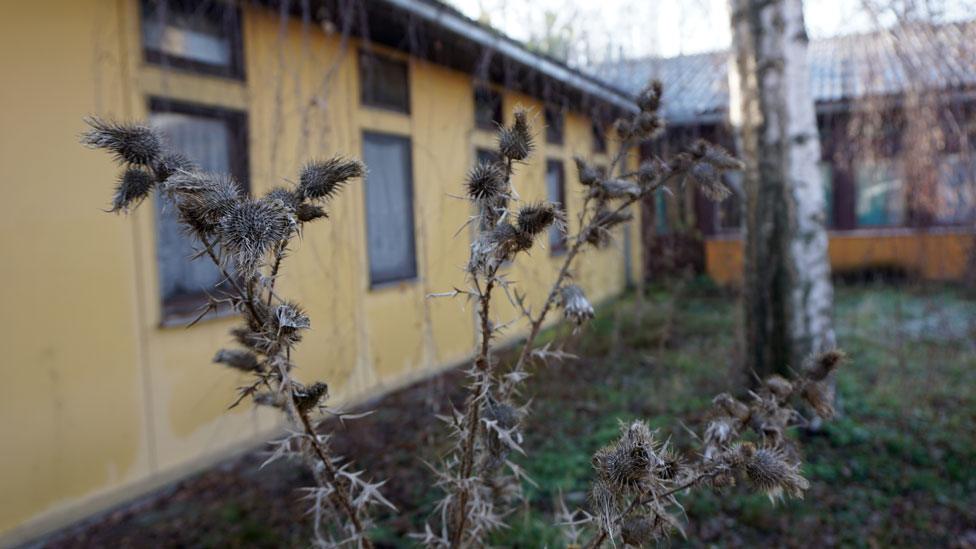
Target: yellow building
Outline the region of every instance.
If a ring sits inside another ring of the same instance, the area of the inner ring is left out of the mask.
[[[345,13],[332,2],[294,2],[290,12],[268,3],[172,0],[165,5],[154,0],[67,0],[6,3],[0,22],[0,172],[4,186],[3,225],[2,344],[7,351],[0,388],[0,546],[27,540],[122,502],[266,439],[278,429],[277,417],[245,406],[227,412],[241,378],[210,362],[215,351],[229,343],[230,316],[210,318],[186,330],[182,325],[212,276],[205,268],[187,267],[184,245],[171,226],[171,213],[147,203],[130,217],[105,214],[117,169],[106,155],[78,145],[85,115],[150,121],[205,167],[233,172],[257,195],[296,175],[302,162],[338,153],[367,160],[372,175],[348,188],[331,207],[331,219],[308,230],[287,263],[281,291],[306,306],[314,324],[296,359],[300,379],[327,379],[337,402],[356,402],[465,361],[475,343],[473,312],[457,301],[424,299],[427,294],[461,285],[470,236],[456,233],[469,217],[468,205],[455,199],[467,170],[494,142],[491,127],[518,104],[534,109],[539,148],[515,180],[523,199],[564,198],[571,220],[582,203],[571,158],[578,153],[608,163],[603,128],[611,116],[634,109],[626,95],[534,53],[430,0],[374,0]],[[641,265],[637,225],[622,228],[615,246],[595,253],[576,277],[596,303],[620,291]],[[539,300],[561,257],[536,246],[530,260],[515,264],[512,277]]]

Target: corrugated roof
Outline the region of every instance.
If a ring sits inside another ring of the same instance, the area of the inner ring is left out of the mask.
[[[937,25],[923,24],[900,27],[888,31],[837,37],[811,41],[809,51],[811,93],[818,104],[875,96],[898,94],[911,90],[960,90],[976,88],[976,20]],[[674,123],[711,120],[724,116],[728,103],[728,52],[721,51],[667,58],[646,58],[610,63],[595,69],[597,75],[632,93],[636,93],[652,78],[659,78],[664,84],[664,106],[667,117]]]

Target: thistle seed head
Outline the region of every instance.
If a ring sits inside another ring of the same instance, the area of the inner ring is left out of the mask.
[[[301,223],[310,222],[320,218],[327,218],[328,216],[327,212],[322,207],[315,205],[306,203],[298,204],[296,211],[297,220]]]
[[[148,126],[113,122],[95,117],[88,117],[85,121],[91,128],[81,136],[81,142],[88,147],[104,149],[113,153],[117,162],[145,166],[151,166],[160,155],[162,150],[161,140],[156,132]]]
[[[154,163],[152,167],[159,181],[164,181],[173,175],[179,172],[184,172],[197,171],[198,169],[190,160],[180,153],[172,152],[166,152]]]
[[[565,218],[557,204],[545,202],[539,203],[529,204],[521,208],[518,213],[518,230],[533,237],[543,232],[555,223],[557,227],[565,225]]]
[[[576,285],[568,285],[562,287],[560,291],[560,302],[563,308],[564,316],[571,321],[578,327],[594,317],[594,309],[586,297],[582,289]]]
[[[302,197],[296,193],[284,187],[275,187],[268,192],[261,200],[270,203],[277,202],[293,211],[297,211],[302,202]]]
[[[655,181],[659,175],[664,175],[661,165],[657,162],[650,160],[648,160],[641,163],[638,169],[637,178],[638,183],[643,186],[649,185]]]
[[[316,407],[323,398],[327,396],[328,392],[328,385],[323,382],[317,382],[309,386],[296,385],[293,389],[293,398],[296,406],[300,412],[306,413]]]
[[[740,170],[744,168],[744,164],[722,147],[703,140],[699,140],[693,145],[692,149],[693,153],[705,162],[713,166],[720,171],[725,171]]]
[[[809,360],[804,369],[805,374],[810,380],[817,381],[822,381],[839,366],[846,361],[847,355],[842,350],[834,349],[816,355]]]
[[[611,234],[610,230],[617,225],[630,221],[633,217],[631,213],[622,211],[618,212],[611,211],[605,208],[601,208],[594,216],[594,220],[587,229],[584,235],[584,239],[590,244],[596,247],[602,247],[607,245],[611,240]]]
[[[706,162],[696,162],[690,168],[687,173],[687,179],[700,190],[709,199],[716,202],[721,202],[730,196],[732,192],[721,179],[721,172],[711,164]]]
[[[173,199],[182,220],[196,230],[203,234],[208,234],[214,231],[220,223],[222,218],[238,205],[243,200],[239,185],[228,176],[195,171],[196,172],[177,172],[165,181],[163,188]]]
[[[496,162],[481,162],[469,172],[466,182],[467,192],[470,199],[479,204],[492,204],[499,198],[506,193],[505,171]]]
[[[639,93],[637,102],[640,109],[645,112],[655,112],[659,109],[661,98],[663,94],[663,84],[658,80],[653,80]]]
[[[812,382],[804,385],[800,395],[813,409],[822,419],[830,419],[834,417],[835,411],[834,407],[823,385],[817,382]]]
[[[220,349],[213,358],[213,362],[224,364],[229,367],[245,372],[261,372],[262,368],[255,354],[247,350],[225,349]]]
[[[745,422],[749,419],[750,411],[748,406],[727,393],[722,393],[713,398],[713,404],[727,415],[741,422]]]
[[[773,396],[774,396],[781,402],[786,400],[791,396],[794,389],[793,384],[788,380],[778,375],[771,375],[765,381],[765,386]]]
[[[591,188],[591,195],[596,198],[603,199],[636,198],[640,196],[642,191],[640,187],[628,181],[621,179],[609,179],[603,181]]]
[[[781,451],[770,447],[757,448],[750,443],[744,443],[739,448],[740,457],[746,477],[753,487],[769,496],[771,500],[782,499],[784,494],[792,497],[803,498],[803,492],[809,488],[809,482],[798,473],[798,465],[789,463],[785,459]]]
[[[254,275],[268,253],[280,242],[288,239],[296,226],[296,219],[289,210],[277,201],[272,203],[261,201],[245,200],[236,205],[221,219],[218,229],[221,244],[235,259],[239,271],[246,276]]]
[[[310,319],[304,311],[301,306],[295,303],[289,302],[278,305],[275,309],[273,317],[275,331],[279,333],[292,333],[302,329],[308,329],[310,326]]]
[[[516,161],[526,160],[534,148],[534,139],[531,133],[528,121],[528,115],[526,110],[520,108],[515,111],[513,124],[509,127],[501,130],[498,136],[498,145],[499,153],[504,157]]]
[[[305,200],[329,200],[338,193],[344,183],[353,178],[362,177],[365,171],[363,164],[355,160],[351,160],[340,157],[334,157],[324,161],[314,161],[305,165],[300,174],[298,192]]]
[[[601,179],[601,174],[599,170],[591,166],[580,156],[575,156],[574,161],[577,167],[578,177],[581,184],[588,187],[598,184]]]
[[[633,136],[635,128],[634,122],[628,118],[619,118],[614,124],[614,128],[618,136],[622,140],[626,140]]]
[[[598,451],[592,458],[592,464],[598,475],[609,487],[620,491],[638,488],[650,480],[653,467],[657,466],[658,459],[655,452],[656,442],[645,423],[637,421],[623,428],[623,433],[618,441]]]
[[[125,170],[121,176],[114,195],[112,203],[112,212],[128,211],[132,207],[137,206],[153,189],[155,182],[151,174],[140,168],[134,167],[130,167]]]
[[[662,117],[655,113],[645,111],[636,116],[634,123],[634,133],[643,139],[652,139],[658,137],[664,131],[665,123]]]
[[[651,544],[657,539],[654,520],[646,516],[632,515],[625,518],[621,524],[621,537],[623,542],[629,546],[638,547],[643,547]]]

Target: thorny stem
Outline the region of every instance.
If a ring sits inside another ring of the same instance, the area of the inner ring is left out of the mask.
[[[350,496],[344,483],[339,481],[338,472],[319,441],[318,436],[309,419],[307,412],[300,410],[295,404],[290,389],[287,392],[287,404],[300,420],[306,437],[311,443],[313,449],[320,462],[322,463],[327,482],[335,488],[335,492],[333,498],[348,517],[360,539],[364,549],[370,549],[374,546],[371,541],[365,534],[365,528],[358,514],[353,507]]]
[[[482,292],[475,276],[475,284],[479,291],[479,316],[481,320],[482,329],[480,350],[475,362],[475,367],[480,371],[482,387],[477,387],[471,396],[471,400],[465,422],[468,427],[462,453],[461,478],[466,479],[471,476],[474,462],[474,450],[476,438],[479,427],[481,402],[480,395],[488,388],[483,385],[488,383],[491,368],[489,353],[490,347],[491,329],[489,316],[490,306],[490,298],[495,282],[496,267],[489,274],[485,288]],[[451,536],[451,543],[453,547],[459,547],[464,530],[467,517],[466,508],[468,496],[468,490],[466,486],[458,496],[459,505],[457,507],[458,516],[456,526]]]
[[[352,505],[350,496],[346,489],[345,484],[339,481],[338,473],[326,450],[321,444],[308,416],[307,412],[301,410],[294,402],[294,395],[291,388],[291,379],[283,364],[279,368],[279,390],[286,395],[285,403],[293,417],[297,418],[302,425],[305,436],[310,442],[316,456],[323,467],[327,482],[336,488],[333,499],[348,517],[361,541],[363,549],[372,549],[373,545],[371,541],[365,534],[365,528],[359,516]],[[261,320],[255,311],[252,294],[255,279],[249,279],[246,284],[247,290],[242,289],[235,279],[228,275],[205,235],[197,234],[206,249],[207,254],[223,275],[229,280],[256,320]],[[276,250],[276,257],[271,273],[272,281],[268,291],[269,307],[273,296],[274,277],[280,266],[284,250],[287,246],[287,240],[282,242]],[[275,353],[281,353],[279,348]]]
[[[245,297],[245,293],[238,283],[236,277],[230,275],[223,266],[213,249],[213,245],[204,234],[197,232],[197,236],[203,245],[208,256],[221,273],[225,280],[227,280],[242,299]],[[250,311],[255,318],[260,318],[253,307],[253,302],[252,304],[249,299],[246,303]]]
[[[476,274],[472,274],[472,279],[479,296],[479,315],[481,327],[481,345],[474,364],[480,375],[480,386],[475,386],[469,401],[465,421],[468,429],[462,449],[460,479],[469,479],[473,473],[475,444],[480,425],[481,395],[488,392],[492,367],[489,354],[492,328],[490,321],[490,303],[491,295],[496,283],[496,276],[499,265],[495,265],[486,275],[486,283],[483,291]],[[469,488],[466,484],[459,491],[458,498],[456,523],[451,533],[450,540],[452,547],[460,547],[467,520],[466,508],[469,496]],[[513,162],[510,157],[505,164],[506,176],[510,188],[513,169]]]
[[[279,269],[282,261],[284,257],[284,253],[287,247],[287,240],[284,240],[275,247],[275,259],[270,272],[269,279],[269,283],[267,302],[267,308],[271,306],[274,295],[274,289]]]

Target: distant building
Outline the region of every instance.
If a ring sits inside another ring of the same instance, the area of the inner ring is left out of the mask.
[[[811,41],[809,53],[812,92],[815,101],[823,155],[821,167],[827,204],[825,220],[830,232],[830,256],[835,271],[884,268],[932,279],[956,279],[970,268],[976,212],[976,21],[937,25],[919,25],[882,32]],[[670,58],[647,58],[623,61],[601,67],[596,73],[616,85],[635,93],[650,78],[659,78],[665,86],[664,106],[670,129],[661,149],[678,148],[701,136],[735,150],[734,135],[728,123],[728,52],[714,52]],[[720,282],[734,282],[741,276],[742,258],[740,232],[743,221],[740,195],[717,205],[690,191],[673,199],[662,194],[645,209],[646,258],[652,271],[688,267],[704,271]],[[730,175],[728,182],[741,192],[738,173]]]
[[[471,233],[459,230],[472,212],[458,199],[466,172],[495,146],[494,131],[519,103],[534,110],[538,149],[528,165],[518,167],[517,188],[524,200],[559,199],[575,221],[582,202],[571,157],[580,154],[608,164],[606,126],[612,116],[637,109],[628,94],[540,55],[432,0],[265,2],[218,0],[57,0],[4,3],[0,20],[0,68],[5,77],[0,90],[0,170],[4,181],[3,219],[3,382],[0,391],[0,437],[3,448],[0,508],[0,546],[14,544],[130,499],[268,438],[280,428],[277,416],[243,406],[228,412],[241,379],[210,361],[237,320],[227,315],[182,327],[221,278],[203,262],[187,263],[191,250],[168,209],[148,202],[130,218],[106,214],[118,171],[106,154],[87,150],[78,143],[86,114],[152,122],[180,149],[206,169],[231,172],[255,195],[296,176],[304,161],[338,154],[364,159],[370,174],[349,187],[329,208],[331,219],[307,230],[289,261],[279,288],[307,307],[313,325],[296,358],[299,378],[328,380],[335,404],[372,397],[468,359],[476,343],[474,313],[460,300],[427,300],[427,294],[462,286]],[[611,297],[640,273],[639,225],[624,225],[615,246],[597,252],[575,275],[596,302]],[[561,260],[559,248],[535,247],[529,260],[512,266],[512,276],[532,299],[541,299]],[[500,302],[499,318],[514,318],[516,312]],[[513,325],[508,337],[524,335]]]

